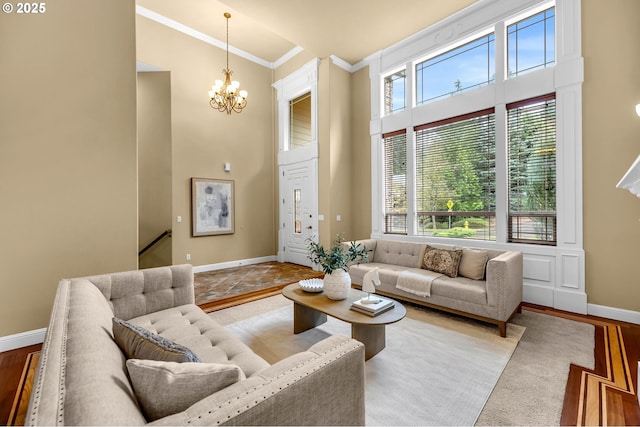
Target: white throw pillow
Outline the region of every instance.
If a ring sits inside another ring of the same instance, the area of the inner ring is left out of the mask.
[[[209,363],[187,362],[180,363],[138,359],[128,359],[126,364],[134,391],[147,420],[152,421],[180,412],[207,396],[245,378],[243,371],[236,365]]]
[[[466,248],[462,248],[462,257],[460,262],[458,271],[459,275],[465,277],[476,280],[483,280],[485,273],[485,268],[488,261],[488,253],[485,251]]]

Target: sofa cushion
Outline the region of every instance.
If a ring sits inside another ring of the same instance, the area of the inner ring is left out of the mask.
[[[486,251],[467,248],[462,248],[462,257],[460,261],[458,272],[459,275],[465,277],[476,280],[483,280],[485,273],[485,269],[488,259],[488,254]]]
[[[271,365],[255,353],[245,344],[210,317],[194,304],[189,304],[168,309],[131,319],[130,322],[171,340],[192,350],[202,362],[238,365],[248,378],[260,370]]]
[[[462,254],[462,249],[440,249],[427,245],[425,251],[422,266],[422,268],[444,274],[454,278],[458,276],[458,270]]]
[[[453,301],[457,301],[471,303],[479,305],[487,305],[486,281],[474,280],[462,277],[451,278],[445,275],[435,279],[432,283],[431,292],[431,297],[443,297]],[[457,305],[449,308],[458,309]]]
[[[239,367],[227,364],[197,363],[181,363],[150,360],[128,359],[126,364],[137,399],[147,419],[151,421],[182,411],[209,395],[245,378]]]
[[[388,264],[406,267],[419,268],[422,261],[425,245],[412,242],[408,242],[384,240],[378,240],[375,247],[375,251],[373,255],[369,260],[377,263]]]
[[[116,342],[128,359],[147,359],[163,361],[182,362],[200,362],[199,358],[189,349],[168,339],[143,328],[115,317],[112,320],[113,334]]]

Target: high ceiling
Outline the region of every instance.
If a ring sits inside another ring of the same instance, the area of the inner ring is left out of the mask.
[[[224,42],[226,38],[226,23],[223,14],[228,11],[232,16],[229,22],[229,44],[269,63],[274,63],[298,46],[321,58],[335,55],[353,66],[366,57],[399,41],[471,5],[475,0],[250,0],[136,0],[137,5],[219,40]]]

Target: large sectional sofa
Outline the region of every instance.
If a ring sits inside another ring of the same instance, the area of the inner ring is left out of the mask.
[[[299,353],[271,365],[232,335],[194,304],[194,285],[192,268],[189,264],[63,280],[59,284],[36,375],[26,419],[26,425],[254,425],[363,425],[365,420],[364,405],[364,346],[357,341],[343,336],[332,336]],[[150,354],[157,360],[146,360]]]
[[[520,309],[523,290],[523,261],[522,252],[403,241],[380,239],[368,239],[355,242],[368,248],[368,262],[351,265],[349,271],[353,285],[362,285],[363,275],[377,267],[381,283],[376,290],[377,293],[413,303],[433,307],[499,325],[500,336],[506,337],[506,324],[513,314]],[[433,268],[440,271],[433,271],[428,268]]]

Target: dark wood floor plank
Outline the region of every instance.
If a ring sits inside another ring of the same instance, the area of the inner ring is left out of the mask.
[[[3,381],[0,381],[0,423],[6,424],[10,415],[14,399],[23,370],[28,354],[41,349],[42,344],[34,345],[0,353],[0,377]]]

